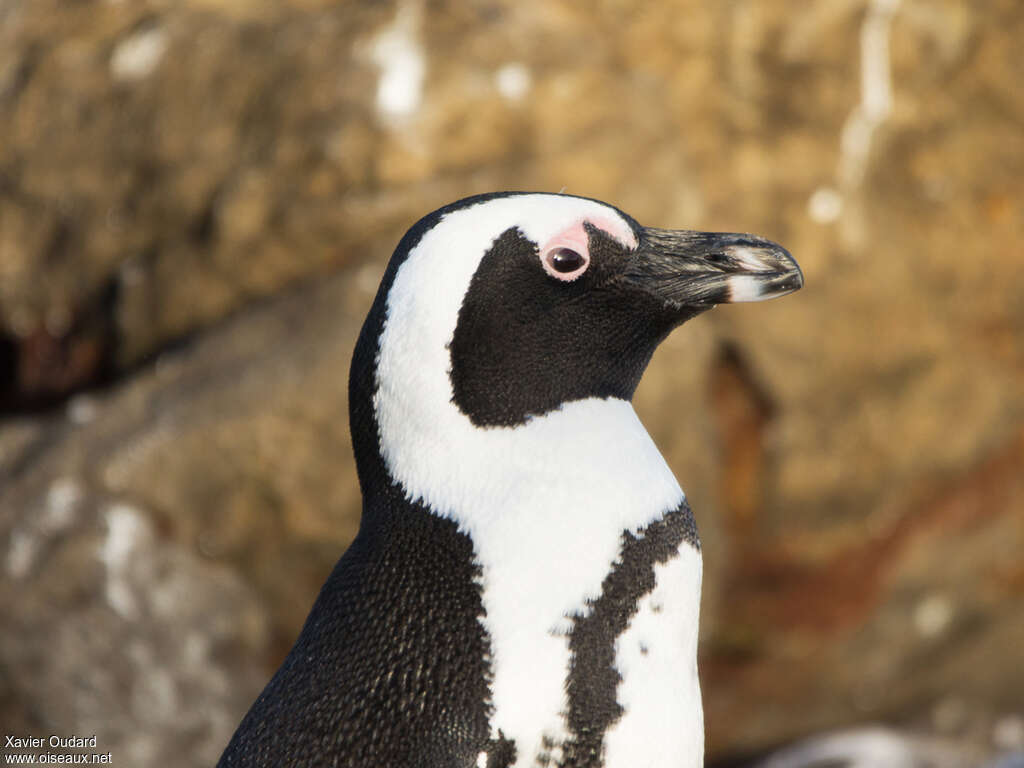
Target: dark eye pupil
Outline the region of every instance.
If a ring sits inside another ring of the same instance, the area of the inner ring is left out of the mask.
[[[582,255],[575,251],[568,248],[560,248],[551,254],[550,259],[550,264],[555,271],[562,273],[567,273],[572,272],[580,268],[583,264],[583,259]]]

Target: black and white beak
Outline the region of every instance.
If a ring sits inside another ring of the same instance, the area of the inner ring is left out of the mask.
[[[796,291],[803,286],[803,275],[797,263],[784,247],[754,235],[643,228],[638,248],[623,274],[626,281],[659,298],[671,307],[709,307],[717,304],[766,300]]]

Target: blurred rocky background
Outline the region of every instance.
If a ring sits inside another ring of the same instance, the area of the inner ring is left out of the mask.
[[[347,431],[346,377],[353,342],[391,248],[418,216],[471,193],[502,189],[561,190],[611,201],[648,225],[755,232],[785,243],[805,269],[806,289],[777,303],[718,309],[683,328],[658,351],[636,405],[690,495],[705,538],[706,581],[701,659],[710,763],[724,765],[827,729],[878,724],[904,728],[945,745],[946,764],[966,766],[1024,749],[1024,64],[1024,8],[1018,0],[769,0],[626,2],[621,0],[328,2],[309,0],[0,0],[0,709],[5,734],[94,734],[118,766],[210,766],[294,637],[323,579],[356,530],[359,501]]]

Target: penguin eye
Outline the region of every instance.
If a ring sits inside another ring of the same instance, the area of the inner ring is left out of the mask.
[[[589,265],[589,258],[578,251],[564,246],[550,248],[543,256],[542,262],[546,271],[554,277],[564,281],[572,281],[584,273]]]
[[[554,270],[561,273],[567,273],[575,271],[583,265],[584,261],[582,255],[575,251],[568,248],[560,248],[549,254],[549,262]]]

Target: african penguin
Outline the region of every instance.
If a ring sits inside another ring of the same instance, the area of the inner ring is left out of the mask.
[[[364,505],[359,533],[325,584],[293,649],[243,720],[219,762],[220,766],[343,766],[355,768],[686,767],[703,763],[703,722],[696,658],[702,557],[695,523],[683,492],[632,408],[631,397],[657,345],[674,327],[717,304],[775,297],[802,287],[800,268],[782,247],[759,237],[646,228],[609,204],[561,194],[498,193],[466,198],[425,216],[398,243],[356,345],[349,381],[351,431]]]

